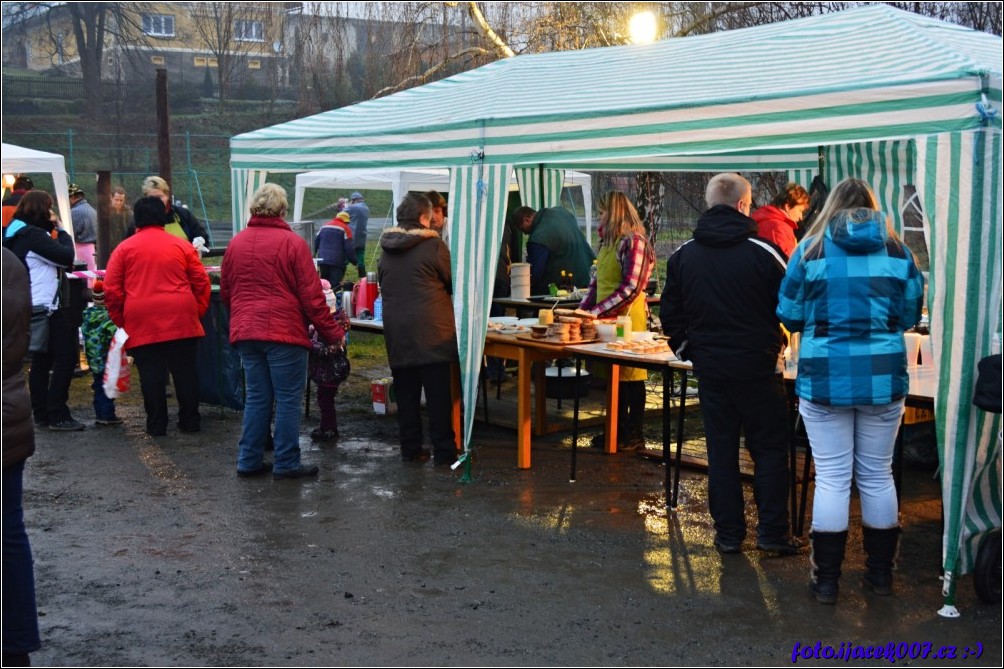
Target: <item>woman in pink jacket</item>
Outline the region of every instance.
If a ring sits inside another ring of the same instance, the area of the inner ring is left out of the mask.
[[[196,358],[198,339],[205,335],[201,319],[209,307],[211,287],[208,276],[192,244],[165,231],[168,216],[162,201],[156,197],[143,197],[134,204],[137,232],[119,245],[109,259],[104,283],[106,308],[113,322],[129,334],[126,346],[136,362],[147,416],[146,432],[154,436],[166,436],[168,419],[165,385],[170,371],[179,405],[178,428],[184,432],[200,431],[199,386]]]
[[[276,184],[265,184],[253,195],[250,205],[251,217],[245,230],[236,235],[227,247],[221,267],[221,299],[230,312],[230,341],[240,354],[245,375],[246,393],[242,434],[240,438],[237,473],[243,477],[264,475],[271,471],[275,480],[317,476],[318,467],[301,465],[299,443],[300,408],[306,381],[308,352],[311,347],[307,324],[313,324],[320,337],[329,345],[340,344],[345,332],[335,321],[327,306],[309,246],[283,220],[288,208],[286,192]],[[273,402],[275,406],[274,466],[262,459],[270,430]]]

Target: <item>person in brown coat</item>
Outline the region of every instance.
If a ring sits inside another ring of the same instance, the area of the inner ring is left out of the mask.
[[[435,465],[450,465],[456,461],[455,435],[452,424],[451,364],[458,360],[457,341],[452,299],[451,253],[438,234],[431,229],[432,205],[425,195],[408,194],[397,209],[398,226],[386,229],[380,239],[381,252],[378,275],[383,301],[384,336],[398,404],[398,420],[403,461],[427,461],[430,452],[422,448],[423,434],[420,412],[420,397],[424,388]]]
[[[29,666],[28,654],[40,649],[31,551],[23,520],[22,489],[25,462],[34,452],[35,444],[32,408],[23,369],[28,346],[32,306],[28,272],[14,253],[4,247],[2,251],[3,389],[3,503],[3,547],[2,574],[3,604],[3,666]]]

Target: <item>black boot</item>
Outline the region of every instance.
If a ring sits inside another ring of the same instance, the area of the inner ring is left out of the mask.
[[[847,536],[847,530],[839,532],[812,532],[810,535],[812,550],[810,558],[812,566],[811,577],[809,587],[818,602],[831,605],[836,603],[839,589],[839,578],[841,574],[841,567],[844,556]]]
[[[884,529],[878,529],[865,526],[863,530],[863,544],[866,555],[865,563],[867,570],[863,577],[863,584],[877,595],[888,596],[892,594],[892,587],[893,577],[892,572],[897,552],[900,528],[896,527]]]

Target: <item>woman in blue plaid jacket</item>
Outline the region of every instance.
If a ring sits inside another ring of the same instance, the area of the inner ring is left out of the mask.
[[[812,523],[813,569],[810,588],[818,602],[835,604],[847,536],[851,480],[855,481],[860,495],[866,564],[864,585],[878,595],[891,595],[893,563],[898,543],[898,504],[892,473],[893,449],[909,384],[903,332],[916,324],[920,316],[925,283],[908,248],[897,238],[868,185],[859,179],[847,179],[835,186],[818,217],[790,259],[780,292],[777,314],[789,331],[802,333],[796,392],[815,460],[816,476]]]

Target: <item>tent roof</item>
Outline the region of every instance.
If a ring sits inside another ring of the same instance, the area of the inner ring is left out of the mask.
[[[731,31],[661,41],[657,43],[518,56],[392,95],[237,136],[231,140],[233,168],[303,169],[358,166],[435,166],[469,164],[473,151],[483,147],[485,162],[564,165],[585,161],[806,146],[977,128],[980,120],[974,104],[985,86],[991,98],[1000,100],[1002,49],[1001,38],[882,5],[872,5],[842,12]]]
[[[65,160],[62,155],[39,151],[10,144],[2,143],[2,157],[0,163],[4,172],[17,173],[50,173],[54,171],[65,172]]]
[[[72,228],[67,180],[65,169],[65,160],[62,155],[40,151],[5,143],[1,143],[0,168],[4,173],[27,173],[31,174],[48,173],[52,175],[55,193],[54,193],[63,227],[72,235]]]

